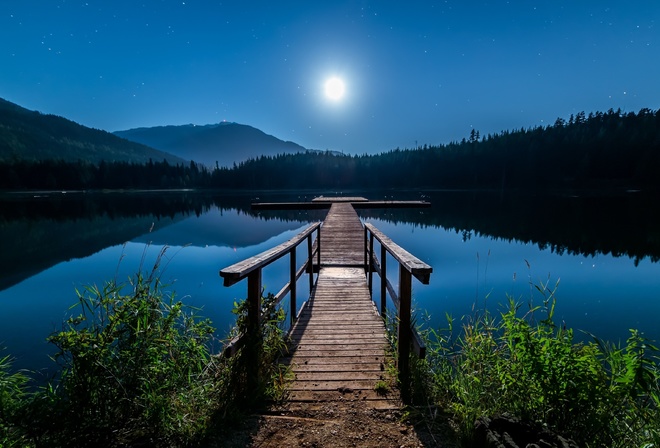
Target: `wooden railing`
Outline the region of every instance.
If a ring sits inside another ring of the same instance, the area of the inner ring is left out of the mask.
[[[365,270],[368,276],[368,286],[373,298],[373,272],[379,273],[381,284],[381,316],[386,319],[387,297],[388,291],[396,308],[399,325],[398,330],[398,344],[397,362],[400,382],[402,386],[402,398],[406,401],[407,388],[410,373],[409,364],[410,349],[411,344],[419,358],[425,358],[425,346],[416,329],[412,327],[411,318],[412,276],[416,278],[423,284],[429,284],[432,267],[415,257],[397,244],[371,224],[367,223],[365,227],[365,246],[364,250]],[[387,277],[387,252],[399,263],[399,289],[397,293]],[[374,238],[380,243],[380,261],[374,252]]]
[[[321,223],[314,223],[288,241],[266,251],[221,270],[220,275],[224,280],[224,286],[231,286],[247,278],[247,299],[248,306],[246,334],[240,334],[231,341],[224,350],[224,355],[228,357],[233,355],[245,342],[247,334],[256,334],[259,330],[259,322],[261,318],[262,274],[262,269],[284,256],[288,254],[290,258],[290,277],[288,282],[275,296],[275,305],[279,304],[286,294],[290,292],[290,320],[292,326],[297,316],[296,294],[297,290],[297,281],[306,271],[309,275],[309,287],[311,292],[314,281],[313,257],[317,256],[317,263],[320,264],[320,229]],[[305,239],[307,243],[307,252],[308,256],[305,262],[297,269],[296,249]],[[317,231],[316,244],[312,245],[312,234]]]

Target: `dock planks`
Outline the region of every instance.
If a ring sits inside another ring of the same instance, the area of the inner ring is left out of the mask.
[[[370,297],[363,269],[348,267],[321,267],[317,283],[310,300],[305,304],[291,332],[291,356],[282,362],[291,366],[296,378],[289,389],[289,403],[341,401],[364,401],[371,407],[379,409],[394,408],[398,406],[398,396],[376,394],[375,387],[378,381],[386,381],[386,353],[387,343],[384,324]]]
[[[374,388],[380,380],[387,381],[386,364],[386,354],[387,342],[384,323],[370,297],[364,269],[364,237],[362,224],[350,202],[333,203],[321,229],[321,264],[316,284],[309,300],[303,307],[291,331],[291,355],[283,360],[284,364],[290,365],[296,377],[289,390],[289,404],[304,403],[322,403],[330,401],[362,401],[372,408],[389,409],[400,406],[398,395],[391,392],[387,395],[379,395]]]
[[[362,224],[353,206],[349,203],[333,203],[321,228],[321,266],[343,266],[364,267],[364,232]]]

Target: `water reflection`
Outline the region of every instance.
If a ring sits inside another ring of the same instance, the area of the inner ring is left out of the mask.
[[[548,249],[561,255],[565,253],[592,256],[600,254],[611,254],[615,256],[629,256],[636,263],[647,257],[656,263],[660,258],[660,212],[657,195],[638,192],[605,196],[590,194],[579,195],[549,194],[544,196],[524,194],[503,194],[499,192],[485,192],[445,191],[424,193],[432,204],[432,208],[420,210],[412,209],[388,210],[363,210],[359,212],[361,216],[422,226],[442,227],[460,232],[465,241],[474,236],[482,236],[537,245],[541,249]],[[407,195],[414,197],[420,194]]]
[[[432,326],[441,326],[445,313],[460,316],[471,313],[473,309],[505,302],[507,293],[525,303],[534,297],[533,284],[561,278],[557,318],[576,328],[586,329],[610,340],[625,338],[628,328],[638,327],[657,340],[660,336],[655,317],[660,311],[660,227],[655,198],[639,194],[624,194],[610,197],[549,195],[545,197],[467,192],[426,192],[433,206],[427,209],[359,210],[360,217],[373,223],[402,246],[434,267],[430,286],[415,285],[414,302],[432,315]],[[217,326],[218,345],[233,321],[230,311],[233,301],[245,297],[244,284],[224,289],[217,270],[286,241],[308,224],[323,218],[325,211],[251,211],[250,203],[256,195],[176,193],[52,195],[48,197],[0,197],[0,347],[8,346],[21,368],[37,369],[49,364],[44,338],[59,327],[75,300],[74,288],[115,278],[122,280],[149,265],[163,246],[170,246],[163,280],[188,304],[201,307]],[[287,281],[289,261],[285,258],[264,272],[263,287],[274,293]],[[370,198],[419,199],[421,192],[350,193],[344,195],[363,195]],[[297,196],[283,193],[260,198],[271,202],[297,200]],[[306,296],[305,281],[299,284],[300,304]],[[396,282],[396,271],[388,274]]]
[[[0,290],[5,289],[61,262],[89,256],[102,250],[128,241],[149,242],[179,246],[185,245],[243,247],[256,244],[293,227],[298,223],[321,219],[324,215],[295,211],[281,214],[267,213],[255,214],[250,209],[251,195],[196,194],[192,192],[154,192],[154,193],[90,194],[77,193],[40,195],[6,196],[0,197],[0,235],[3,249],[0,253]],[[221,212],[236,212],[224,220],[224,226],[215,225],[212,217],[206,215],[211,209]],[[199,221],[186,219],[191,217],[205,217]]]

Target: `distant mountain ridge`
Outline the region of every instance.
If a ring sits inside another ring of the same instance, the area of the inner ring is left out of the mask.
[[[272,156],[283,153],[290,153],[307,152],[307,148],[290,141],[283,141],[252,126],[230,122],[222,122],[217,124],[203,125],[179,125],[138,128],[113,132],[117,136],[153,147],[180,157],[202,163],[208,167],[225,166],[229,167],[251,158],[257,158],[263,155]]]
[[[147,163],[150,159],[157,163],[166,160],[172,164],[187,164],[186,160],[142,144],[127,140],[106,131],[89,128],[62,117],[29,110],[18,105],[0,98],[0,161],[23,160],[31,161],[50,160],[62,160],[68,162],[84,161],[97,164],[102,161],[115,162]]]

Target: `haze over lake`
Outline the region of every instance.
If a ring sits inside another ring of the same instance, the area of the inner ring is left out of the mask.
[[[543,197],[482,192],[371,192],[350,192],[374,199],[429,199],[432,208],[399,210],[391,209],[358,211],[364,221],[373,223],[397,243],[435,269],[428,287],[414,282],[413,300],[421,323],[430,314],[427,324],[435,328],[446,326],[445,312],[459,319],[486,307],[495,311],[510,295],[527,309],[529,303],[543,305],[535,286],[546,284],[552,289],[558,280],[555,322],[593,333],[605,340],[625,340],[629,328],[637,328],[654,340],[660,339],[657,323],[660,285],[660,229],[652,199],[633,192],[608,197],[559,195]],[[250,209],[250,201],[309,200],[317,194],[333,195],[338,193],[216,195],[187,192],[138,194],[65,194],[5,196],[1,199],[0,233],[3,249],[0,259],[0,345],[17,358],[14,367],[38,370],[53,367],[47,355],[52,352],[44,338],[61,327],[62,320],[78,310],[69,308],[77,302],[75,290],[115,278],[124,282],[139,269],[150,270],[162,249],[167,247],[160,271],[161,279],[176,296],[215,322],[217,350],[233,323],[232,304],[246,295],[245,282],[225,289],[217,271],[287,240],[311,223],[323,219],[325,211],[281,211],[255,212]],[[288,278],[288,261],[286,257],[264,272],[263,284],[267,292],[277,292]],[[304,280],[299,285],[300,304],[309,294]],[[397,284],[396,266],[389,262],[388,277]],[[589,337],[579,331],[575,336],[586,341]],[[302,260],[306,250],[302,247],[297,259]]]

